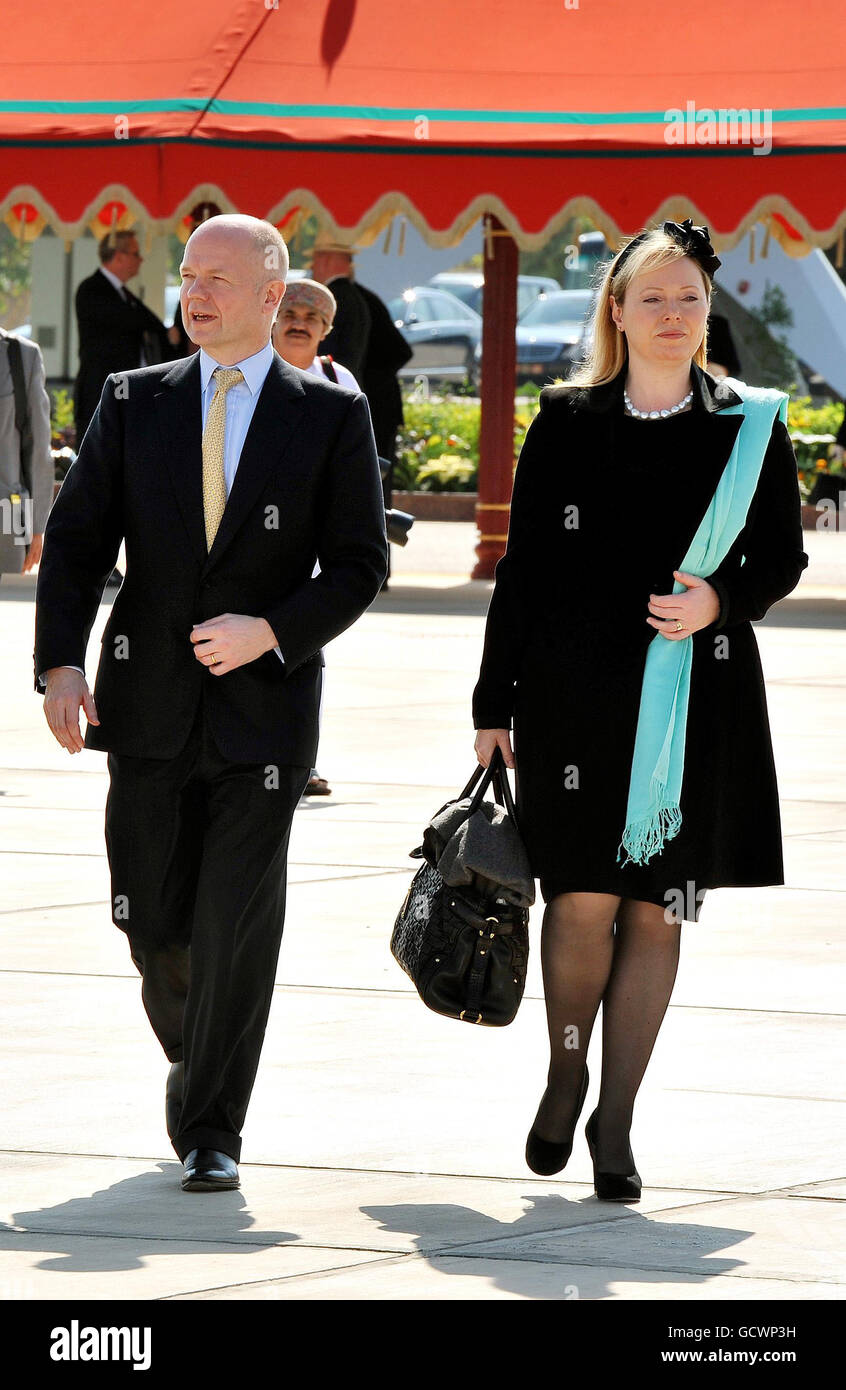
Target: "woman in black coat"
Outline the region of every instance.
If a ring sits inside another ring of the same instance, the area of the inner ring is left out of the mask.
[[[599,1197],[637,1201],[641,1185],[628,1140],[634,1102],[675,983],[682,921],[697,921],[707,888],[784,883],[779,804],[761,665],[752,623],[795,587],[809,559],[803,550],[797,468],[787,429],[776,416],[745,525],[723,561],[706,577],[678,570],[713,497],[743,419],[720,413],[742,399],[727,380],[705,372],[707,319],[716,259],[706,232],[685,221],[642,232],[608,266],[598,296],[591,355],[570,381],[544,389],[516,468],[507,550],[497,567],[473,709],[477,758],[486,767],[497,744],[516,773],[518,819],[545,905],[541,949],[551,1054],[548,1082],[526,1145],[527,1161],[536,1173],[555,1173],[566,1165],[588,1084],[586,1053],[601,1001],[603,1061],[598,1102],[586,1128]],[[692,640],[692,657],[679,828],[647,862],[619,861],[647,648],[650,643]]]

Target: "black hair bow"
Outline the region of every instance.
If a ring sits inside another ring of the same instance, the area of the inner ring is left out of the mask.
[[[663,222],[663,231],[675,240],[688,256],[694,258],[710,278],[722,263],[716,255],[710,240],[708,227],[702,226],[694,226],[691,219],[687,218],[681,223],[668,220]],[[619,254],[613,271],[614,277],[618,273],[629,254],[636,246],[642,244],[651,233],[648,229],[634,237]]]
[[[709,230],[706,226],[694,226],[689,217],[681,223],[668,220],[663,223],[663,230],[681,245],[687,254],[695,258],[711,278],[721,264],[710,241]]]

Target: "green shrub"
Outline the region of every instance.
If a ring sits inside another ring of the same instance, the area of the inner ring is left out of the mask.
[[[477,489],[478,466],[474,460],[456,455],[444,454],[438,457],[430,459],[419,467],[417,474],[417,490],[427,492],[473,492]]]
[[[831,458],[831,448],[843,418],[843,406],[837,403],[829,403],[823,406],[812,406],[810,397],[795,397],[788,404],[788,428],[796,455],[799,475],[800,494],[805,498],[809,496],[819,473],[840,474],[844,473],[843,462]]]
[[[60,447],[69,441],[65,437],[66,432],[74,429],[74,413],[73,400],[71,391],[65,388],[54,388],[50,390],[51,400],[51,415],[54,447]]]
[[[407,399],[404,403],[405,422],[399,437],[398,461],[394,469],[393,484],[395,488],[405,490],[474,492],[477,488],[481,413],[478,399],[431,396],[428,400]],[[537,412],[538,391],[529,392],[516,406],[514,432],[515,463],[531,419]]]

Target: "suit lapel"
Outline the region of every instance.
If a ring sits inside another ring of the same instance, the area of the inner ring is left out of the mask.
[[[207,560],[202,488],[202,413],[199,356],[196,352],[190,358],[179,360],[161,380],[160,388],[154,397],[163,446],[163,456],[172,480],[177,501],[194,552],[202,564]]]

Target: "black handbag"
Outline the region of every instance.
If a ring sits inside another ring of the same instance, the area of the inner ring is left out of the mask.
[[[392,931],[391,953],[414,983],[423,1002],[435,1012],[462,1021],[490,1026],[506,1026],[515,1016],[524,992],[528,960],[528,907],[534,900],[534,882],[521,839],[502,753],[497,748],[487,769],[478,767],[457,800],[446,804],[428,826],[422,845],[410,854],[427,859],[414,876]],[[496,804],[483,802],[484,793],[493,782]]]

